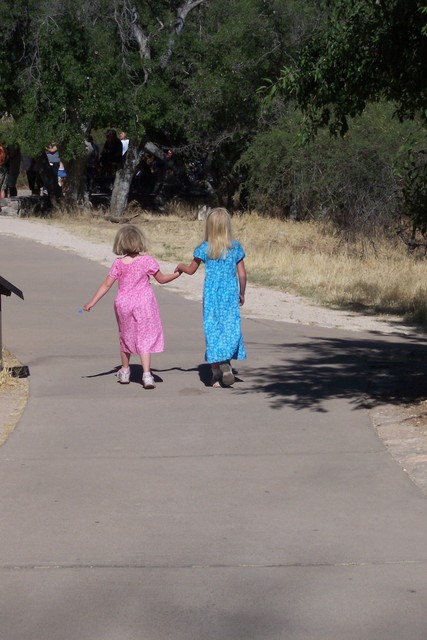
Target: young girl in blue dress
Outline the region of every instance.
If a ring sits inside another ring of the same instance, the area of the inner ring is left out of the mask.
[[[232,238],[231,219],[227,210],[223,208],[215,208],[207,216],[205,231],[205,241],[194,250],[193,259],[189,265],[181,263],[176,267],[175,272],[192,275],[196,272],[201,262],[205,262],[205,276],[203,298],[203,321],[206,345],[205,359],[212,366],[212,385],[215,387],[232,385],[235,381],[230,360],[247,358],[241,331],[240,308],[245,302],[246,274],[244,263],[245,253],[240,243]]]

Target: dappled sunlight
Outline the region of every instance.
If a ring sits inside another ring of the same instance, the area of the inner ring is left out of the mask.
[[[307,409],[314,412],[327,412],[326,402],[335,399],[346,399],[357,410],[385,403],[406,404],[425,398],[427,367],[427,343],[421,344],[406,338],[404,343],[394,343],[374,340],[330,338],[316,338],[305,342],[274,345],[265,345],[265,350],[274,352],[279,363],[264,367],[249,368],[245,370],[244,387],[238,389],[239,393],[255,393],[265,395],[273,408],[278,409],[288,406],[298,410]],[[288,353],[296,354],[291,359]],[[255,345],[247,344],[248,349]]]

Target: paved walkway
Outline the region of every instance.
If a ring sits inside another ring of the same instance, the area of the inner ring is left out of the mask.
[[[3,275],[23,289],[26,301],[8,298],[3,310],[3,344],[30,368],[30,399],[19,425],[0,451],[0,640],[424,640],[427,634],[427,500],[389,455],[375,435],[365,408],[366,393],[373,388],[370,358],[383,358],[409,346],[407,341],[269,321],[244,320],[244,331],[249,358],[239,366],[236,388],[219,390],[206,387],[200,305],[160,287],[156,288],[165,328],[167,351],[152,361],[158,384],[154,391],[141,390],[139,369],[135,363],[130,386],[118,385],[114,373],[119,365],[112,293],[88,315],[77,312],[105,275],[105,268],[74,255],[25,240],[3,236],[0,255]]]

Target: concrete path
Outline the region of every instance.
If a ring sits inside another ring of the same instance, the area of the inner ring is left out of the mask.
[[[89,314],[77,313],[105,275],[105,268],[67,252],[10,237],[1,238],[1,274],[24,291],[25,302],[12,297],[3,304],[3,342],[30,370],[30,399],[20,423],[0,453],[0,640],[424,640],[427,635],[427,500],[380,444],[368,419],[364,401],[378,383],[369,363],[408,348],[407,340],[254,320],[243,321],[249,360],[238,364],[238,381],[233,389],[213,389],[207,386],[200,304],[186,300],[164,288],[156,287],[168,349],[152,360],[158,388],[145,392],[139,383],[141,372],[134,359],[131,385],[119,386],[114,375],[119,365],[118,342],[111,293]]]

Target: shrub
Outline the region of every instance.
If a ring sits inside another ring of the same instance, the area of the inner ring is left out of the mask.
[[[290,112],[271,128],[256,135],[239,161],[239,168],[246,171],[245,187],[249,206],[265,213],[302,220],[327,218],[335,222],[336,226],[347,233],[352,230],[369,235],[374,227],[390,228],[396,221],[401,200],[401,185],[394,171],[394,164],[399,148],[410,135],[417,135],[416,125],[412,123],[400,124],[392,118],[391,106],[379,104],[368,108],[363,116],[354,120],[352,128],[344,138],[332,138],[327,131],[320,131],[316,139],[308,145],[300,145],[301,117],[297,111]]]

